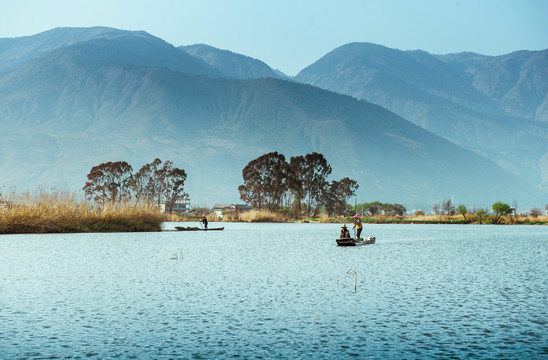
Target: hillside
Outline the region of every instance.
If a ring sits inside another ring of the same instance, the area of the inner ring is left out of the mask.
[[[275,71],[262,61],[226,50],[219,49],[203,44],[197,44],[186,46],[180,46],[179,49],[201,60],[213,68],[221,72],[223,77],[227,78],[242,79],[247,79],[273,77],[274,78],[280,77]]]
[[[445,55],[432,55],[423,51],[402,51],[368,43],[351,43],[337,48],[300,72],[294,79],[298,81],[372,102],[390,110],[420,126],[465,148],[487,157],[534,186],[548,191],[548,124],[545,119],[548,106],[548,50],[536,52],[523,51],[496,57],[492,57],[469,53]]]
[[[333,180],[347,176],[359,181],[358,201],[400,202],[409,207],[429,207],[453,196],[456,202],[474,206],[487,206],[494,202],[519,200],[522,206],[541,206],[546,201],[542,194],[490,161],[437,136],[374,104],[306,85],[273,78],[245,80],[218,77],[218,71],[199,59],[187,61],[189,55],[159,39],[139,33],[128,32],[116,39],[94,38],[58,47],[28,59],[0,77],[0,125],[3,131],[3,140],[0,146],[0,184],[21,189],[45,183],[49,186],[81,188],[91,167],[105,161],[125,160],[134,166],[134,170],[157,157],[172,161],[188,173],[186,191],[190,193],[194,206],[211,206],[217,202],[239,202],[237,188],[242,183],[241,170],[251,159],[271,151],[279,151],[288,157],[316,151],[323,153],[333,168]],[[37,42],[44,42],[41,33]]]

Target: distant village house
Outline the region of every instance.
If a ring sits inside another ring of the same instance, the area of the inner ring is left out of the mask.
[[[222,217],[224,213],[233,212],[243,212],[251,210],[251,206],[244,204],[216,204],[212,209],[211,211],[215,213],[218,217]]]

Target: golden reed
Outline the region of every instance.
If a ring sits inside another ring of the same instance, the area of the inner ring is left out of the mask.
[[[65,192],[47,192],[40,190],[35,193],[28,192],[21,194],[11,193],[7,196],[0,197],[0,234],[35,233],[103,232],[154,231],[161,231],[161,225],[164,220],[164,216],[157,207],[146,203],[107,204],[105,207],[93,206],[73,193]]]

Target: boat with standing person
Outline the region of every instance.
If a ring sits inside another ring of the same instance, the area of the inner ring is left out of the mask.
[[[212,228],[208,228],[190,227],[184,227],[176,226],[175,229],[179,231],[211,231],[218,230],[216,231],[224,230],[224,227]]]

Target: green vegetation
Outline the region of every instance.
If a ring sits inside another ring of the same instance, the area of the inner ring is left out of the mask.
[[[496,219],[496,223],[500,223],[499,222],[502,217],[503,216],[507,216],[511,214],[513,210],[509,204],[505,203],[503,203],[499,201],[500,202],[493,203],[492,208],[495,213]]]
[[[404,216],[406,209],[403,205],[395,203],[394,204],[388,203],[382,203],[378,201],[374,201],[369,203],[364,203],[355,205],[352,209],[352,213],[357,213],[361,215],[376,216],[381,214],[391,216]]]

